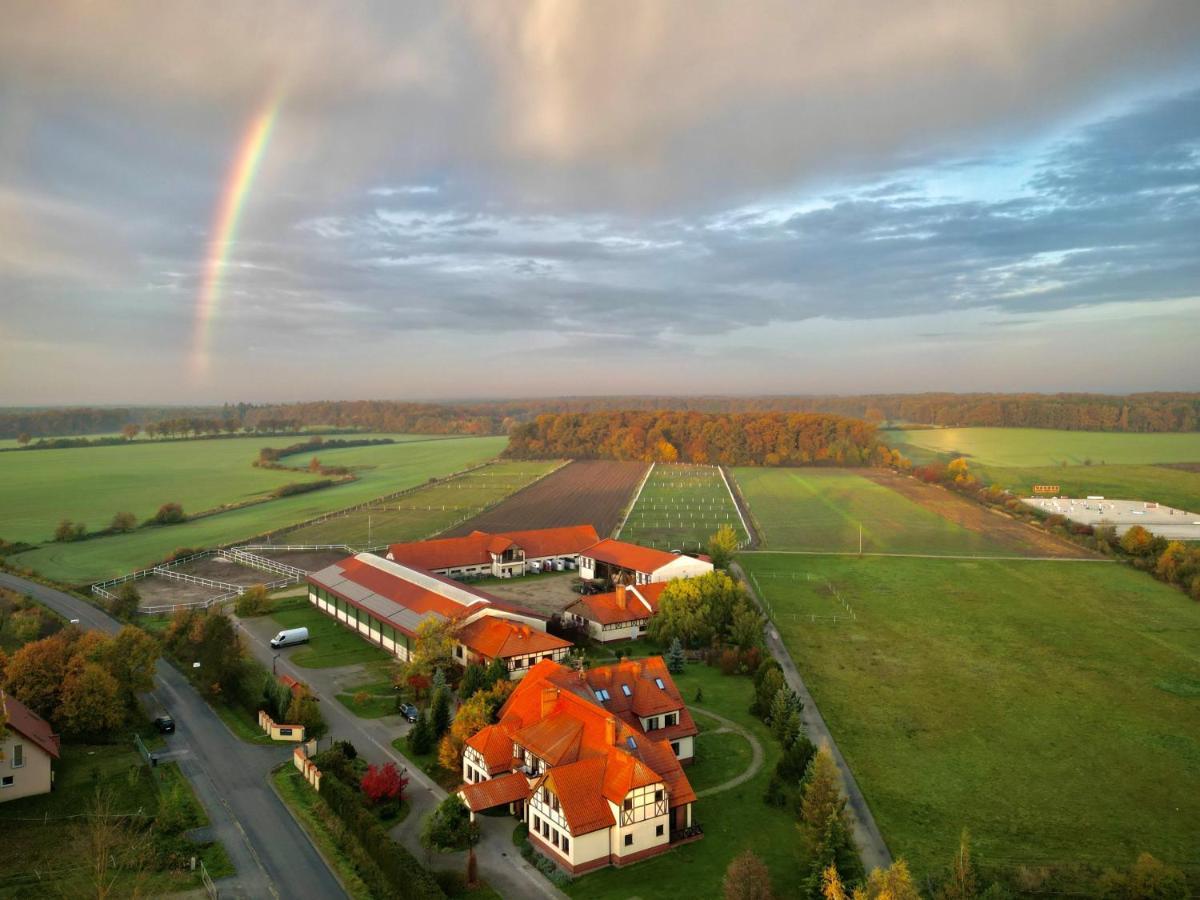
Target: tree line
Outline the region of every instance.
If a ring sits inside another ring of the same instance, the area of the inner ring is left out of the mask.
[[[516,458],[597,458],[737,465],[822,465],[854,466],[892,463],[892,454],[880,442],[874,424],[829,414],[720,414],[622,411],[538,416],[534,421],[513,428],[505,455]]]

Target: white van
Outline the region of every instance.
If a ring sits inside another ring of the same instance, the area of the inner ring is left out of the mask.
[[[275,637],[270,640],[270,646],[274,649],[308,642],[309,638],[309,633],[307,627],[298,627],[300,628],[287,629],[281,630]]]

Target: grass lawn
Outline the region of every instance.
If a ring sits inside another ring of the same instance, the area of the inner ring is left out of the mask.
[[[808,873],[794,816],[763,803],[762,798],[781,749],[764,725],[747,712],[752,698],[752,680],[743,676],[723,676],[717,669],[693,662],[674,680],[690,705],[698,688],[703,688],[704,706],[746,727],[759,738],[765,748],[765,767],[754,777],[738,788],[696,801],[693,818],[704,827],[704,839],[677,848],[662,856],[621,869],[605,868],[575,879],[565,890],[571,897],[589,900],[624,900],[630,898],[673,900],[684,894],[695,897],[721,897],[721,880],[731,859],[746,848],[752,849],[765,861],[772,875],[776,896],[795,896],[797,882]],[[698,738],[701,760],[686,771],[702,783],[693,785],[700,788],[719,783],[736,774],[734,765],[719,758],[723,752],[742,753],[724,734],[703,734]],[[748,760],[749,746],[738,738]],[[710,755],[704,748],[714,747]]]
[[[430,485],[376,507],[300,528],[287,534],[287,541],[296,544],[318,544],[345,543],[354,546],[369,546],[428,538],[441,532],[499,502],[560,465],[554,461],[505,461],[491,464],[437,484]],[[322,456],[322,460],[340,460],[339,452]]]
[[[270,616],[283,628],[307,627],[309,631],[309,642],[287,652],[289,661],[306,668],[329,668],[362,663],[376,663],[391,660],[390,654],[370,644],[362,637],[334,619],[312,607],[305,598],[296,597],[280,602]]]
[[[330,451],[318,454],[325,464],[358,466],[358,481],[315,492],[288,497],[171,526],[142,529],[129,534],[100,537],[76,543],[48,544],[9,558],[14,565],[32,568],[44,576],[68,584],[80,584],[112,577],[156,563],[177,547],[209,547],[244,539],[422,483],[494,457],[507,443],[504,437],[469,437],[419,441]],[[264,474],[249,465],[262,441],[249,446],[242,441],[197,442],[196,447],[212,447],[228,443],[240,448],[238,471]],[[5,491],[26,490],[14,484],[16,476],[5,474],[9,458],[25,454],[0,454],[0,508],[5,508]],[[101,454],[109,450],[133,452],[141,448],[107,448],[30,452],[31,457],[61,453]],[[177,472],[167,467],[165,473],[172,484],[187,480],[187,471]],[[93,484],[82,477],[71,481],[79,493],[91,492]],[[106,524],[111,515],[129,504],[118,502],[94,525]],[[34,500],[52,509],[57,490]],[[281,482],[302,480],[300,473],[269,473],[284,476]],[[51,520],[78,513],[42,512]],[[155,501],[155,509],[160,502],[180,499],[174,494]],[[185,442],[162,446],[193,448]],[[90,456],[84,456],[84,464],[90,466]],[[1,535],[10,541],[15,535]],[[281,445],[278,439],[267,442]]]
[[[696,759],[687,770],[689,781],[697,792],[722,784],[744,772],[751,763],[752,751],[750,744],[741,735],[731,732],[717,732],[718,722],[696,712],[693,717],[699,726],[702,720],[706,727],[696,738]]]
[[[53,897],[86,895],[91,887],[88,872],[75,870],[48,877],[48,871],[67,869],[85,864],[88,838],[80,819],[91,810],[98,789],[111,797],[112,813],[155,816],[161,799],[177,784],[184,785],[191,828],[208,824],[204,811],[174,762],[147,769],[131,742],[111,745],[63,744],[61,759],[55,763],[55,787],[53,792],[0,804],[0,839],[5,849],[0,855],[0,897]],[[200,887],[199,873],[151,870],[140,881],[142,893],[157,896]],[[196,852],[216,879],[232,873],[232,866],[221,844],[196,845]],[[130,894],[139,881],[131,874],[117,878],[116,895]]]
[[[406,737],[398,737],[392,741],[392,745],[395,750],[408,760],[413,767],[425,773],[447,792],[453,791],[462,784],[461,770],[451,771],[444,768],[438,763],[436,743],[432,752],[421,755],[414,754],[410,749]]]
[[[987,466],[976,468],[976,473],[987,483],[995,483],[1023,496],[1031,496],[1033,485],[1059,485],[1062,495],[1076,497],[1099,495],[1116,499],[1151,500],[1186,511],[1200,511],[1200,473],[1153,465],[1094,465],[1090,466],[1003,467]]]
[[[353,713],[362,718],[376,718],[396,714],[396,702],[400,693],[394,688],[394,676],[397,668],[393,662],[372,665],[364,675],[364,681],[349,687],[342,693],[337,694],[337,699]],[[362,692],[370,696],[361,703],[354,698]]]
[[[858,551],[861,524],[864,551],[961,554],[1006,555],[1011,551],[989,539],[987,535],[967,530],[895,491],[847,470],[806,468],[738,468],[732,471],[752,514],[764,550]]]
[[[621,539],[664,549],[700,549],[722,524],[731,525],[742,541],[748,540],[735,506],[718,469],[712,466],[656,464],[645,484],[631,513],[620,534]]]
[[[949,428],[945,429],[899,430],[885,431],[882,436],[885,442],[908,455],[906,447],[914,448],[913,461],[922,462],[933,456],[966,456],[979,465],[1009,467],[1032,467],[1062,465],[1081,465],[1088,461],[1096,464],[1121,465],[1185,462],[1200,462],[1200,433],[1126,433],[1092,432],[1023,428]]]
[[[980,855],[1016,864],[1080,861],[1126,866],[1142,850],[1172,862],[1194,862],[1200,798],[1200,605],[1138,571],[1112,564],[747,555],[741,559],[773,604],[776,623],[863,790],[894,855],[908,858],[918,876],[948,863],[963,825],[969,828]],[[853,623],[812,622],[809,616],[841,611],[822,587],[828,579],[837,585],[858,616]]]

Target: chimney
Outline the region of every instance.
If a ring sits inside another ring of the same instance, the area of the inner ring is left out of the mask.
[[[541,718],[546,718],[552,710],[558,696],[558,688],[551,686],[543,686],[541,693]]]
[[[609,746],[615,746],[616,742],[616,735],[617,731],[615,719],[610,717],[605,720],[606,731],[605,732],[606,741]]]
[[[622,610],[626,610],[628,604],[626,589],[625,585],[617,585],[616,590],[616,599],[617,607]]]

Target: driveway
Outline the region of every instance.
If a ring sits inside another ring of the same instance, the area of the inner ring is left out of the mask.
[[[156,688],[147,702],[172,713],[178,731],[167,739],[170,756],[192,784],[211,821],[214,836],[223,843],[236,869],[236,876],[216,882],[223,896],[253,898],[334,898],[347,896],[294,818],[266,783],[269,770],[290,757],[291,749],[246,744],[232,734],[184,677],[167,662],[159,661],[155,676]],[[78,597],[1,572],[0,585],[29,595],[68,619],[77,619],[82,626],[114,634],[121,626],[119,622]]]
[[[410,727],[398,715],[369,720],[357,717],[336,699],[336,694],[358,681],[364,667],[354,666],[321,669],[298,667],[287,658],[297,648],[285,648],[275,663],[277,673],[286,674],[306,683],[322,700],[321,708],[333,739],[346,739],[352,742],[363,759],[378,766],[391,761],[401,769],[407,768],[410,780],[407,795],[412,807],[405,821],[392,830],[392,835],[429,868],[466,872],[466,854],[428,854],[420,844],[419,834],[422,821],[448,794],[420,770],[411,767],[406,759],[392,748],[391,741],[407,732]],[[566,900],[566,896],[520,856],[511,839],[515,819],[480,816],[482,837],[476,851],[479,874],[505,898],[547,898]],[[270,647],[268,641],[278,630],[278,625],[270,616],[237,620],[248,651],[270,669],[275,652]],[[325,738],[321,745],[328,745],[332,739]]]

